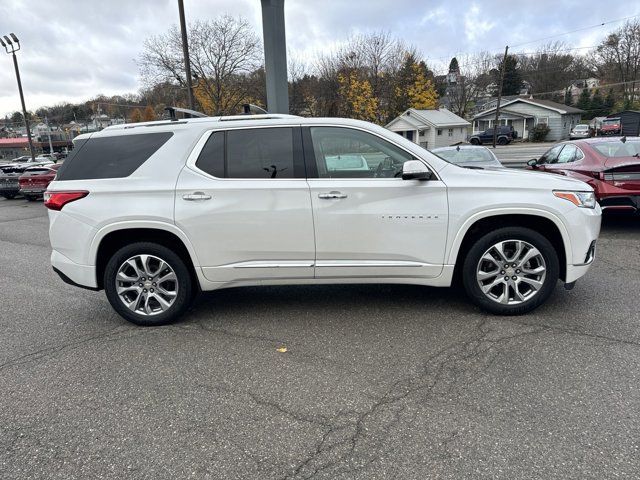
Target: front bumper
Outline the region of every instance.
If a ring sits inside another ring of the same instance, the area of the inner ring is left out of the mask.
[[[586,274],[596,257],[596,243],[600,232],[602,211],[598,204],[595,209],[580,208],[576,207],[565,215],[571,242],[571,254],[567,256],[566,263],[566,274],[564,280],[567,283],[572,283],[581,277]]]

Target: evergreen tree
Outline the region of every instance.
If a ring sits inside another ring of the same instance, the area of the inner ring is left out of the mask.
[[[585,88],[580,95],[577,104],[576,103],[577,108],[582,109],[580,110],[588,111],[590,108],[591,101],[590,96],[588,89]]]
[[[613,113],[614,106],[615,104],[615,100],[613,92],[613,89],[610,88],[606,97],[604,101],[603,109],[607,115]]]
[[[507,55],[504,70],[504,77],[502,91],[502,95],[515,95],[519,94],[522,87],[522,75],[520,70],[518,67],[518,58],[513,55]],[[499,85],[500,80],[499,76],[502,69],[503,60],[501,60],[497,71],[498,77],[495,82]]]
[[[592,118],[605,115],[604,108],[604,101],[600,93],[599,89],[596,89],[592,98],[591,98],[589,111],[585,118]]]
[[[570,106],[573,104],[573,100],[571,92],[569,89],[566,89],[564,97],[564,104],[568,106]]]
[[[450,62],[449,67],[449,73],[458,73],[460,72],[459,65],[458,61],[456,57],[453,57]]]

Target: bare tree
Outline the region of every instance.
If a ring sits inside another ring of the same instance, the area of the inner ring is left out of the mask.
[[[593,55],[593,59],[600,77],[611,82],[620,83],[625,100],[632,101],[637,97],[636,89],[637,81],[640,70],[640,20],[627,22],[619,29],[608,35],[605,39],[596,49]]]
[[[462,117],[466,117],[470,109],[477,100],[482,97],[487,96],[489,87],[493,81],[493,77],[491,73],[496,67],[496,57],[488,52],[480,52],[476,54],[463,56],[458,58],[460,73],[455,82],[447,87],[447,95],[450,105],[452,111]]]
[[[246,19],[225,15],[212,20],[195,22],[189,26],[189,37],[191,68],[196,79],[194,88],[196,97],[202,108],[209,113],[218,114],[226,114],[235,113],[241,104],[254,98],[255,85],[251,78],[260,78],[254,73],[260,68],[262,61],[261,41]],[[148,85],[170,81],[185,86],[180,34],[176,26],[172,26],[167,33],[149,38],[144,42],[144,51],[139,60],[142,76]]]
[[[559,91],[564,89],[574,80],[578,79],[583,69],[576,57],[570,53],[567,53],[567,45],[561,42],[553,42],[545,45],[538,49],[538,51],[529,55],[519,55],[520,59],[520,67],[523,77],[531,86],[531,93],[535,94],[544,93],[550,95],[550,92]]]

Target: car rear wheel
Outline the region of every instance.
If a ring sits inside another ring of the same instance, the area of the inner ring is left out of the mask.
[[[506,145],[508,143],[508,139],[505,137],[501,137],[497,139],[497,143],[500,145]]]
[[[11,199],[15,198],[17,194],[15,193],[2,193],[2,196],[7,199]]]
[[[470,141],[471,144],[474,145],[480,145],[480,143],[481,143],[479,139],[475,138],[471,138]]]
[[[465,289],[471,300],[481,308],[492,313],[502,315],[517,315],[527,313],[542,304],[551,295],[559,277],[559,260],[555,249],[545,237],[530,229],[519,227],[505,227],[485,235],[475,242],[464,261],[462,276]]]
[[[35,201],[39,198],[37,196],[31,195],[24,195],[25,199],[29,201]]]
[[[117,251],[107,263],[104,276],[104,286],[107,297],[112,306],[123,318],[137,325],[150,326],[163,325],[177,320],[188,307],[192,298],[193,287],[190,273],[184,261],[172,251],[161,245],[145,242],[128,245]]]

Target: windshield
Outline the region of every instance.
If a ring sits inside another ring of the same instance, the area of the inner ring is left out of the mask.
[[[587,130],[588,128],[588,126],[586,125],[578,125],[574,127],[574,130],[578,131],[579,130]]]
[[[459,150],[455,149],[437,150],[431,152],[448,162],[455,164],[484,163],[493,163],[497,164],[497,162],[489,151],[484,148],[462,148]]]
[[[618,142],[608,142],[592,145],[599,153],[608,158],[614,158],[638,156],[640,155],[640,141],[627,141],[626,143]]]

